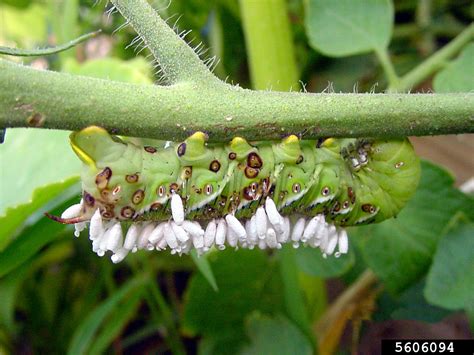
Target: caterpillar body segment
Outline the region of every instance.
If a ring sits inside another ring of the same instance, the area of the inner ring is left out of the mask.
[[[292,134],[279,142],[260,142],[250,143],[238,136],[227,144],[206,144],[207,135],[198,131],[182,142],[159,147],[138,145],[109,134],[104,129],[94,126],[71,134],[71,146],[83,163],[82,178],[83,198],[80,206],[56,220],[65,223],[76,223],[76,233],[84,228],[84,222],[90,221],[95,237],[101,234],[113,241],[106,243],[96,243],[95,250],[101,253],[112,249],[116,263],[128,254],[122,250],[171,248],[172,252],[183,253],[194,247],[202,254],[215,244],[221,250],[227,245],[254,248],[279,247],[285,242],[320,247],[324,254],[331,254],[338,243],[346,250],[347,236],[341,227],[378,222],[395,216],[414,193],[420,176],[419,162],[408,140],[327,139],[322,141],[300,140]],[[122,243],[118,232],[121,222],[132,222],[131,236]],[[152,234],[151,241],[139,233]],[[295,225],[291,227],[290,218]]]

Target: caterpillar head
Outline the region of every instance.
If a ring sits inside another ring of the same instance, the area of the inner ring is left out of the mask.
[[[95,126],[91,126],[70,135],[70,143],[73,150],[84,164],[81,175],[83,188],[83,207],[82,216],[88,220],[98,208],[103,218],[108,219],[114,218],[123,219],[131,219],[141,207],[142,203],[145,199],[145,182],[141,175],[142,153],[140,148],[132,144],[127,144],[117,137],[110,134],[102,128]]]

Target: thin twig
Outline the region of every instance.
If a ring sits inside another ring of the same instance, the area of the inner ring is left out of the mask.
[[[82,42],[94,37],[99,34],[102,30],[98,30],[81,36],[75,39],[64,44],[52,47],[40,49],[27,50],[27,49],[12,48],[0,46],[0,54],[12,56],[22,56],[26,57],[33,56],[42,56],[54,54],[64,51],[73,47]]]

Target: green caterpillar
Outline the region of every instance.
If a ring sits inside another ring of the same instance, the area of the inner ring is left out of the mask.
[[[320,248],[327,254],[332,254],[338,241],[340,251],[344,253],[347,236],[341,227],[378,222],[395,216],[415,192],[420,175],[419,161],[408,139],[382,141],[378,140],[352,139],[299,140],[294,134],[278,142],[258,142],[250,144],[242,138],[236,137],[227,145],[206,143],[206,135],[198,131],[183,142],[164,147],[140,146],[125,141],[98,127],[90,127],[71,134],[71,146],[83,163],[82,177],[83,197],[81,204],[72,207],[56,220],[63,223],[75,223],[78,231],[84,228],[85,222],[91,221],[91,239],[96,242],[95,251],[102,254],[111,249],[119,262],[128,251],[142,248],[157,249],[171,248],[176,253],[186,252],[194,246],[201,253],[215,245],[222,249],[225,242],[232,246],[253,247],[280,247],[283,242],[291,241],[297,246],[300,242]],[[124,243],[120,222],[132,222]],[[291,228],[290,217],[294,220]]]

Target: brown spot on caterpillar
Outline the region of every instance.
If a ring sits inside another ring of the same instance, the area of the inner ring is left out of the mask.
[[[100,208],[101,216],[107,219],[109,219],[113,218],[115,214],[114,213],[114,206],[112,205],[106,205]]]
[[[42,127],[44,124],[45,120],[45,116],[39,113],[33,113],[27,118],[27,122],[28,126],[33,127]]]
[[[250,187],[251,191],[255,193],[258,189],[258,183],[254,182],[250,185]]]
[[[121,186],[119,185],[117,186],[112,190],[112,194],[115,195],[117,195],[121,190]]]
[[[226,200],[228,199],[224,196],[221,196],[219,202],[218,202],[220,207],[224,207],[226,204]]]
[[[282,191],[281,193],[280,191],[279,198],[280,200],[284,200],[285,197],[287,193],[286,191]]]
[[[293,193],[299,193],[301,191],[301,187],[299,183],[295,183],[294,185],[293,183],[292,189]]]
[[[112,175],[112,171],[109,167],[105,167],[104,170],[96,175],[95,183],[99,189],[103,189],[107,187],[109,181]]]
[[[259,170],[251,167],[247,166],[244,171],[247,178],[251,179],[257,177],[259,172]]]
[[[209,218],[213,218],[218,216],[216,209],[210,206],[206,206],[205,212],[205,216],[207,216]]]
[[[395,168],[398,169],[403,166],[404,166],[404,163],[405,162],[401,161],[395,164]]]
[[[328,196],[330,193],[330,188],[326,186],[322,188],[321,193],[324,196]]]
[[[204,191],[206,195],[211,195],[213,191],[213,186],[211,184],[207,184],[204,188]]]
[[[151,211],[155,212],[161,209],[162,208],[162,204],[158,202],[154,202],[156,203],[151,204],[150,209]]]
[[[210,171],[217,172],[220,170],[221,165],[218,160],[213,160],[210,164],[209,169]]]
[[[132,197],[132,203],[136,205],[142,202],[144,198],[145,194],[146,193],[142,190],[140,189],[136,191],[135,192]]]
[[[111,191],[108,189],[104,189],[100,191],[100,196],[101,194],[102,199],[108,202],[109,202],[111,195]]]
[[[348,193],[348,197],[349,197],[352,204],[354,204],[356,200],[356,197],[355,192],[354,192],[352,187],[348,187],[347,189]]]
[[[192,167],[190,166],[188,166],[183,169],[183,177],[184,179],[188,179],[191,178],[192,174]]]
[[[121,208],[121,215],[125,218],[132,218],[135,212],[136,211],[132,208],[128,206]]]
[[[231,160],[235,160],[237,156],[235,152],[231,152],[228,154],[228,158]]]
[[[156,192],[159,197],[163,197],[165,195],[166,191],[166,187],[163,185],[161,185],[157,188]]]
[[[177,153],[178,157],[180,157],[184,155],[186,151],[186,143],[184,142],[180,144],[177,149]]]
[[[255,196],[255,193],[249,187],[245,187],[243,191],[243,198],[248,201],[253,201]]]
[[[144,150],[147,152],[152,154],[157,152],[157,149],[151,146],[146,146],[145,145]]]
[[[336,201],[333,206],[332,208],[332,212],[335,212],[336,213],[340,211],[341,207],[340,203],[338,202],[340,201]]]
[[[231,198],[231,211],[235,211],[238,207],[240,203],[241,200],[239,194],[234,192]]]
[[[138,182],[139,178],[139,175],[137,174],[133,174],[131,175],[126,175],[125,180],[129,183],[134,183]]]
[[[84,192],[83,197],[84,203],[85,201],[86,206],[93,207],[95,203],[95,200],[93,196],[86,192]]]
[[[369,204],[365,204],[361,206],[361,207],[364,212],[372,214],[375,213],[376,209],[373,205]]]
[[[263,163],[261,158],[257,153],[253,152],[252,152],[248,154],[247,159],[247,165],[252,168],[256,169],[260,169],[262,167]]]
[[[344,209],[350,208],[349,207],[349,200],[348,202],[347,200],[343,202],[342,207]]]
[[[270,192],[272,186],[271,185],[270,180],[267,176],[267,178],[263,179],[262,184],[262,190],[263,196],[267,196]]]
[[[170,193],[174,193],[178,192],[179,187],[177,183],[171,183],[170,186]]]
[[[106,219],[110,219],[114,217],[114,213],[110,211],[102,211],[101,214],[102,217]]]
[[[299,164],[303,162],[304,160],[304,159],[303,155],[301,155],[297,158],[296,163],[297,164]]]

